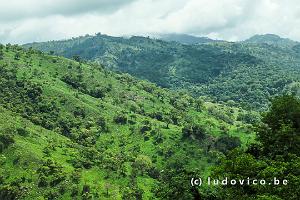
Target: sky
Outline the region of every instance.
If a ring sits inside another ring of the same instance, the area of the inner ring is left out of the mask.
[[[271,33],[295,40],[300,41],[300,5],[299,0],[184,0],[8,0],[0,0],[0,43],[16,43],[20,44],[34,42],[64,39],[89,34],[94,34],[99,32],[114,36],[123,36],[138,35],[149,36],[157,34],[172,33],[181,33],[209,37],[215,39],[222,39],[232,41],[237,41],[246,39],[256,34],[262,34]]]

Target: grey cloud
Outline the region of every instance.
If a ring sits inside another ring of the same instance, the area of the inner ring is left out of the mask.
[[[100,32],[115,36],[126,35],[145,35],[167,33],[183,33],[229,40],[241,40],[256,34],[273,33],[296,40],[300,40],[300,5],[297,0],[290,0],[287,2],[280,0],[93,0],[87,1],[81,0],[12,0],[8,1],[0,0],[1,5],[0,20],[0,42],[4,43],[11,42],[23,43],[27,42],[69,38],[75,36],[95,33]]]
[[[6,1],[8,0],[0,0],[1,6],[0,21],[4,22],[18,20],[22,20],[30,18],[34,18],[45,17],[53,15],[57,15],[68,16],[76,15],[88,13],[96,13],[100,15],[109,14],[114,12],[126,5],[127,5],[137,0],[26,0],[22,1],[14,0]]]

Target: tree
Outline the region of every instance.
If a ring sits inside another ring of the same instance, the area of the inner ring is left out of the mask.
[[[18,51],[15,55],[14,59],[17,60],[19,60],[21,55]]]
[[[173,123],[173,122],[171,118],[168,114],[166,114],[163,116],[163,120],[166,124],[167,125],[166,128],[169,129],[169,125]]]
[[[142,175],[146,172],[151,169],[152,165],[152,161],[151,160],[148,156],[144,155],[138,155],[133,164],[134,168],[141,172],[142,174]]]
[[[97,98],[102,98],[100,99],[104,98],[107,91],[106,88],[104,88],[97,86],[99,87],[93,88],[95,89],[90,90],[89,94],[94,97]]]
[[[114,119],[115,123],[122,124],[123,125],[127,123],[128,122],[128,118],[126,114],[124,113],[122,113],[114,117]]]
[[[74,55],[73,58],[75,61],[80,62],[81,62],[81,59],[79,55]]]
[[[239,138],[240,137],[229,136],[231,135],[226,134],[221,136],[220,136],[215,143],[215,148],[219,150],[219,151],[223,153],[227,153],[228,151],[233,150],[233,149],[241,146],[241,142]]]
[[[84,108],[79,106],[76,106],[73,112],[74,116],[77,117],[85,118],[86,116],[86,112]]]
[[[4,151],[3,150],[7,148],[7,147],[15,142],[12,136],[8,134],[4,134],[0,135],[0,153]]]
[[[122,199],[127,200],[139,200],[143,199],[143,195],[144,191],[136,186],[137,185],[130,186],[132,187],[125,187],[123,190],[122,195]]]
[[[292,96],[283,96],[277,98],[273,100],[269,112],[265,113],[265,114],[262,120],[265,124],[259,127],[258,128],[258,140],[262,143],[264,152],[271,155],[281,154],[294,153],[300,156],[300,101],[296,97]]]
[[[101,131],[108,132],[108,127],[106,119],[102,116],[99,116],[96,122],[96,124],[100,127]]]
[[[184,164],[188,162],[186,157],[182,157],[172,160],[170,159],[166,165],[163,171],[160,172],[159,178],[159,182],[158,186],[154,188],[155,196],[159,199],[178,199],[183,200],[187,199],[188,200],[197,200],[201,199],[198,192],[197,188],[191,187],[189,183],[191,177],[195,177],[197,176],[195,171],[189,171],[185,168]]]
[[[2,60],[4,56],[3,50],[1,48],[0,50],[0,60]]]
[[[195,107],[198,112],[202,111],[202,110],[204,106],[204,102],[203,98],[200,97],[196,99],[195,102]]]
[[[5,186],[0,186],[0,199],[10,200],[19,199],[22,194],[22,189],[21,191],[20,186],[15,186],[7,185],[3,185]]]
[[[201,125],[197,124],[188,124],[184,126],[182,130],[183,138],[183,139],[188,138],[194,138],[199,140],[203,140],[206,136],[206,131]]]

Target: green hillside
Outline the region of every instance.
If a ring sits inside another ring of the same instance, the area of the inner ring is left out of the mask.
[[[31,49],[25,50],[16,45],[0,45],[0,199],[146,199],[192,199],[200,196],[204,197],[210,195],[205,187],[196,189],[189,186],[189,179],[194,174],[207,176],[215,162],[230,150],[238,146],[244,147],[253,141],[254,136],[251,125],[259,120],[255,113],[249,113],[241,109],[205,102],[200,98],[194,98],[184,93],[175,93],[148,82],[138,80],[127,74],[122,74],[109,71],[99,64],[75,61]],[[71,41],[75,43],[93,41],[87,38]],[[151,39],[134,38],[130,40],[141,40],[153,43]],[[131,51],[139,51],[137,46]],[[214,74],[209,69],[207,74]],[[56,47],[55,52],[60,53]]]
[[[103,64],[108,68],[117,71],[125,72],[142,79],[146,79],[159,85],[166,88],[186,90],[196,96],[207,96],[215,101],[222,102],[232,102],[247,109],[265,110],[269,104],[269,99],[275,96],[286,93],[296,93],[299,91],[300,69],[299,43],[273,35],[257,35],[246,41],[237,43],[221,41],[215,42],[208,42],[196,45],[187,45],[176,42],[166,42],[166,41],[135,36],[130,38],[112,37],[106,35],[98,34],[95,36],[87,36],[61,41],[56,41],[28,44],[24,47],[30,47],[70,58],[77,56],[85,60],[96,61]]]

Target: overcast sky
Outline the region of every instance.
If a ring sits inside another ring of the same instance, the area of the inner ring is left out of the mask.
[[[285,37],[300,41],[300,5],[299,0],[205,0],[0,0],[0,43],[24,43],[36,41],[44,41],[68,38],[88,34],[93,34],[99,32],[106,34],[115,36],[130,35],[149,35],[157,33],[182,33],[234,41],[238,40],[242,40],[256,34],[273,33]]]

